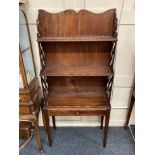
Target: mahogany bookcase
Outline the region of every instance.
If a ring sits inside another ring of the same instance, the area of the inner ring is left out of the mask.
[[[106,146],[108,127],[111,107],[110,104],[110,99],[114,73],[113,68],[117,38],[117,25],[116,10],[112,9],[102,13],[93,13],[86,10],[81,10],[77,12],[73,10],[67,10],[57,13],[49,13],[43,10],[39,10],[37,25],[38,32],[37,37],[40,55],[41,64],[42,68],[40,73],[44,97],[43,116],[44,127],[47,132],[50,147],[52,145],[51,130],[49,123],[49,116],[101,116],[101,129],[103,124],[103,118],[105,117],[104,137],[103,144],[104,148]]]

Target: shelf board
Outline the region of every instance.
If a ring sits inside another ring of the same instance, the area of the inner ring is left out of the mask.
[[[109,65],[95,66],[90,66],[92,65],[88,66],[59,66],[47,65],[41,70],[40,75],[49,76],[111,76],[113,75],[113,71],[112,69]]]
[[[83,42],[88,41],[86,42],[101,41],[116,41],[118,40],[117,37],[111,36],[79,36],[75,37],[38,37],[37,40],[39,42]]]
[[[85,92],[85,93],[83,92],[79,92],[81,93],[73,94],[55,94],[57,95],[50,93],[49,93],[47,102],[47,106],[60,107],[68,107],[66,106],[73,107],[78,107],[82,106],[89,107],[103,107],[108,106],[108,99],[104,92],[101,94],[102,93],[91,92],[93,93],[88,92],[90,93]]]

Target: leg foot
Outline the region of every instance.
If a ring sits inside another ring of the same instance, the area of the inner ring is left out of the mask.
[[[37,118],[33,121],[36,135],[36,137],[38,145],[40,152],[42,150],[42,146],[40,138],[40,134],[38,122],[38,119]]]
[[[128,126],[126,125],[124,125],[124,129],[127,130]]]
[[[130,119],[131,113],[134,105],[134,101],[135,101],[134,97],[132,96],[130,105],[129,106],[127,117],[126,121],[124,125],[124,129],[127,129],[128,128],[128,124]]]

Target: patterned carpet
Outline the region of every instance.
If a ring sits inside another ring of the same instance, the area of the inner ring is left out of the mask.
[[[37,147],[35,134],[29,143],[29,144],[18,153],[21,155],[73,155],[134,155],[135,150],[134,141],[131,134],[129,130],[129,129],[125,131],[123,127],[110,127],[109,130],[107,147],[105,148],[102,147],[103,135],[103,130],[100,130],[99,127],[58,127],[55,131],[53,128],[52,133],[53,143],[52,147],[49,147],[48,144],[47,136],[43,128],[41,126],[40,130],[41,134],[41,139],[43,146],[43,153],[39,152],[38,148]]]

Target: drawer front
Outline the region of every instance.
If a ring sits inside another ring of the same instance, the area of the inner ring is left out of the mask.
[[[19,108],[19,114],[31,114],[31,106],[29,105],[20,105]]]
[[[69,110],[65,109],[67,110],[61,109],[48,109],[48,115],[55,116],[101,116],[105,114],[106,114],[107,111],[105,110],[89,110],[91,109],[85,110],[75,110],[77,109],[73,110],[75,109],[71,110],[73,109]]]
[[[31,98],[29,94],[20,94],[19,97],[19,101],[22,102],[28,102],[32,99]]]
[[[39,88],[34,97],[33,102],[30,100],[31,101],[27,101],[28,98],[26,97],[24,98],[23,96],[25,95],[22,95],[23,98],[21,99],[23,100],[19,102],[19,113],[22,114],[31,114],[37,110],[41,99],[40,100],[41,97],[40,92],[41,94],[41,89]]]
[[[20,93],[19,96],[19,102],[25,102],[34,101],[35,99],[36,94],[40,91],[41,91],[41,88],[37,86],[35,86],[29,91],[31,92],[24,93]]]
[[[22,102],[28,102],[32,100],[32,102],[35,98],[36,93],[37,94],[40,89],[40,87],[34,87],[31,91],[30,93],[20,94],[19,95],[19,101]]]

